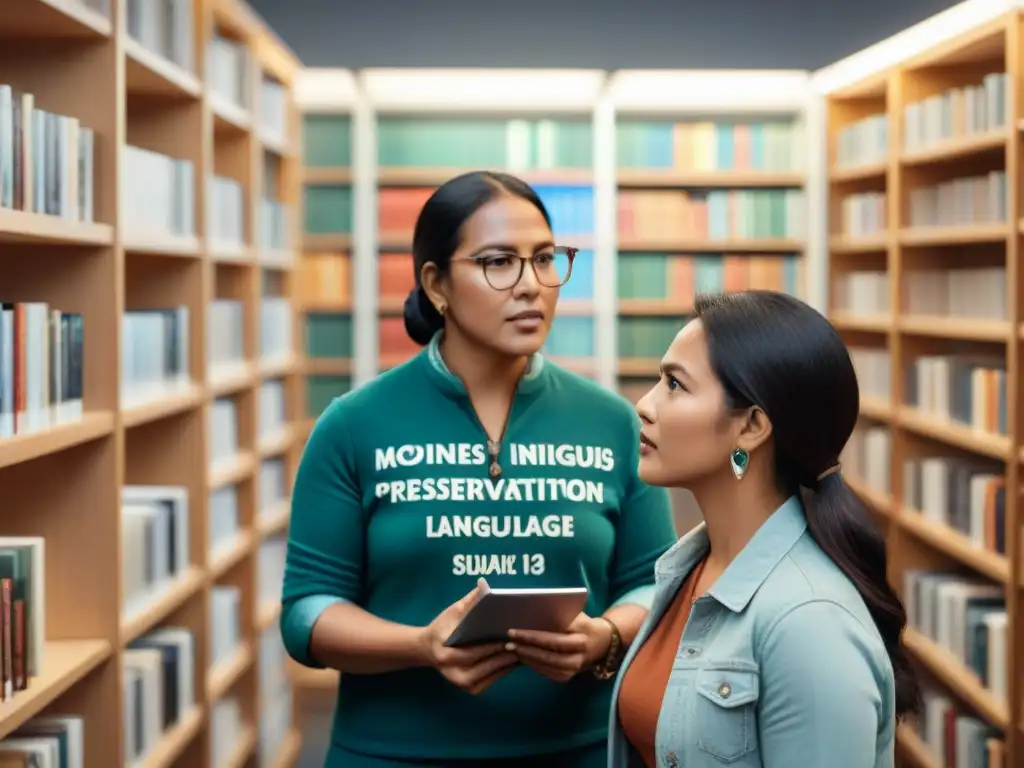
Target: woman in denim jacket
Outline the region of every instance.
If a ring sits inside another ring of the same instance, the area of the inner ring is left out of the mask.
[[[656,565],[656,596],[648,618],[622,662],[612,702],[609,768],[710,768],[714,766],[781,768],[880,768],[893,766],[896,720],[918,707],[918,686],[900,637],[906,620],[903,607],[887,582],[885,541],[840,474],[838,459],[858,419],[858,381],[847,349],[826,318],[796,299],[775,292],[753,291],[697,299],[695,318],[677,336],[663,359],[661,380],[636,406],[643,423],[639,472],[648,485],[686,487],[694,494],[706,521],[664,555]]]

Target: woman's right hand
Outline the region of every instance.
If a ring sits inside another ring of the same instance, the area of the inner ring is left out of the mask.
[[[477,598],[484,580],[480,579],[472,591],[440,613],[423,631],[421,638],[424,655],[429,665],[437,669],[445,678],[458,687],[472,694],[479,694],[514,668],[518,661],[516,654],[506,650],[504,643],[494,643],[461,648],[448,647],[444,644]]]

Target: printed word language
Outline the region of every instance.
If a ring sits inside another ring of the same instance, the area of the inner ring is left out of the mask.
[[[572,515],[552,515],[542,516],[532,515],[524,517],[515,516],[457,515],[435,517],[426,516],[426,538],[463,537],[478,537],[483,538],[574,537],[574,519]]]

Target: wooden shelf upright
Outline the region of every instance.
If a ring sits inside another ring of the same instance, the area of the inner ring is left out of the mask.
[[[1024,285],[1021,274],[1021,159],[1022,15],[1013,9],[979,21],[954,37],[898,57],[880,46],[870,56],[897,64],[827,90],[830,317],[850,346],[861,384],[861,421],[843,459],[844,473],[875,516],[889,543],[891,581],[909,609],[905,639],[928,692],[923,719],[900,727],[897,749],[903,765],[932,768],[946,764],[946,710],[954,711],[962,723],[953,738],[970,740],[974,754],[993,752],[1007,768],[1024,765],[1024,558],[1021,536],[1022,395],[1020,384]],[[944,572],[961,584],[932,587],[923,572]],[[949,626],[931,621],[939,599],[949,613]],[[965,584],[981,584],[964,610]]]
[[[85,766],[127,765],[125,723],[130,694],[123,685],[125,657],[134,641],[162,627],[185,628],[194,640],[193,706],[185,708],[146,749],[139,765],[198,768],[294,765],[301,739],[279,716],[264,719],[272,700],[289,694],[273,679],[261,679],[264,632],[276,633],[275,561],[260,546],[287,528],[287,497],[299,450],[293,423],[303,408],[292,275],[300,174],[297,163],[298,117],[289,89],[300,63],[241,0],[179,0],[176,11],[188,14],[187,34],[164,56],[129,35],[131,0],[84,0],[6,0],[0,10],[0,87],[0,121],[30,93],[36,110],[72,118],[93,133],[92,184],[75,186],[89,171],[60,165],[78,156],[77,145],[54,134],[52,178],[32,177],[55,197],[35,204],[62,207],[61,212],[33,213],[26,174],[15,186],[24,200],[12,206],[0,185],[0,302],[44,302],[51,310],[82,315],[81,418],[48,416],[31,431],[0,438],[1,537],[34,536],[45,540],[44,603],[30,607],[45,613],[45,651],[40,672],[0,708],[0,737],[6,738],[41,713],[82,717]],[[123,485],[187,488],[188,562],[159,593],[131,612],[124,611],[125,573],[140,551],[124,544]],[[221,101],[205,75],[215,28],[247,49],[242,107]],[[209,327],[214,299],[233,299],[242,307],[242,356],[230,370],[212,365],[212,349],[221,345],[219,329]],[[212,593],[220,586],[236,587],[240,596],[238,647],[224,659],[212,659]],[[230,247],[211,235],[226,213],[212,204],[212,177],[232,178],[241,188],[241,238]],[[213,549],[210,494],[224,486],[237,489],[237,535],[232,546]],[[216,401],[226,396],[236,401],[236,451],[231,460],[212,463],[220,435],[211,426]],[[268,296],[281,300],[277,317],[290,316],[287,344],[268,357],[260,311]],[[269,134],[262,102],[264,73],[278,81],[287,113],[286,131]],[[283,381],[283,417],[271,435],[260,425],[261,388],[267,381]],[[222,697],[237,697],[240,723],[214,758],[215,705]],[[284,497],[261,499],[261,464],[283,456]],[[128,330],[124,312],[178,311],[147,337]],[[266,238],[265,196],[277,202],[273,239]],[[47,150],[29,126],[32,142],[20,147],[30,158]],[[37,378],[25,397],[48,396]],[[5,352],[0,355],[0,379],[11,374]],[[177,384],[167,387],[168,364],[176,364]],[[165,377],[156,391],[153,373]]]

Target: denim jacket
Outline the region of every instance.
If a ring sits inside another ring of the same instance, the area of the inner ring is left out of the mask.
[[[856,588],[810,536],[801,500],[792,496],[768,520],[713,585],[692,607],[664,695],[656,732],[656,755],[658,768],[715,768],[724,765],[747,768],[891,768],[894,764],[894,682],[891,664],[876,626]],[[609,736],[609,768],[642,768],[642,761],[625,738],[618,720],[618,694],[622,679],[638,649],[667,609],[689,572],[708,550],[707,532],[703,524],[683,538],[657,561],[655,595],[651,611],[625,658],[615,684]]]

